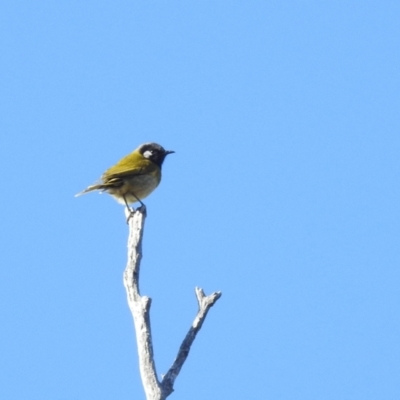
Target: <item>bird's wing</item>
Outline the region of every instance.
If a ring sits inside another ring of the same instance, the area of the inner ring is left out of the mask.
[[[150,161],[135,153],[133,153],[120,160],[117,164],[105,171],[102,177],[103,182],[106,183],[112,180],[116,180],[120,178],[132,177],[141,175],[154,173],[157,170],[158,166]]]
[[[110,188],[117,188],[124,184],[124,179],[142,175],[153,174],[157,173],[159,167],[151,161],[146,159],[137,152],[133,152],[119,161],[117,164],[111,167],[103,173],[100,182],[97,182],[75,196],[79,196],[90,191],[97,190],[106,190]]]

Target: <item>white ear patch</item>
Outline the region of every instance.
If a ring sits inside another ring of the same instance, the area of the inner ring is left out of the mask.
[[[143,154],[144,157],[146,158],[150,158],[153,154],[151,150],[146,150]]]

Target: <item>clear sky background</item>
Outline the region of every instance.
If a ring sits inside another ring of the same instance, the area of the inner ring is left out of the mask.
[[[400,399],[400,230],[399,226],[400,76],[400,3],[396,1],[73,1],[3,1],[0,5],[0,165],[3,176],[1,188],[0,261],[0,373],[1,399],[24,400],[145,399],[139,376],[132,319],[127,306],[122,276],[126,261],[127,227],[122,207],[108,195],[91,194],[76,199],[73,195],[98,179],[103,171],[144,142],[155,141],[177,152],[166,159],[161,186],[148,198],[141,285],[142,293],[154,298],[151,312],[157,370],[160,375],[168,370],[197,310],[194,287],[199,285],[208,293],[219,289],[224,294],[210,313],[175,384],[174,400],[224,399],[277,400]]]

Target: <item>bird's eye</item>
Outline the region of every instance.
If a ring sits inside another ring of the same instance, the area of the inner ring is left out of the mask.
[[[143,154],[144,157],[146,158],[150,158],[153,154],[151,150],[146,150]]]

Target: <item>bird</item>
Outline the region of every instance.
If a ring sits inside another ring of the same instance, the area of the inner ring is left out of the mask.
[[[142,200],[151,194],[157,187],[161,180],[161,169],[166,156],[175,152],[170,150],[166,150],[159,144],[150,142],[142,144],[131,153],[123,158],[116,164],[105,171],[101,177],[99,182],[89,186],[81,192],[74,196],[77,197],[92,191],[98,190],[102,192],[106,192],[115,198],[119,203],[125,205],[131,213],[132,210],[129,205],[138,202],[145,208]]]

